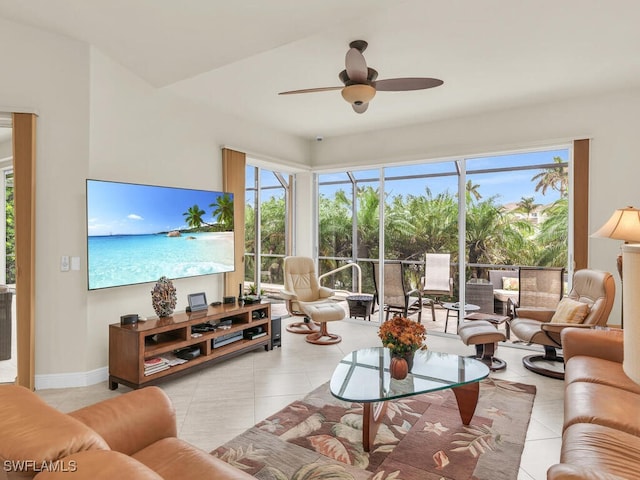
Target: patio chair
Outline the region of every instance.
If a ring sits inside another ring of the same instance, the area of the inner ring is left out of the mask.
[[[418,314],[418,323],[421,323],[422,310],[423,306],[422,299],[422,295],[419,289],[410,288],[406,285],[405,276],[405,268],[403,262],[384,262],[384,297],[381,302],[378,285],[380,268],[378,262],[372,262],[373,266],[372,271],[375,290],[375,294],[374,301],[378,301],[386,313],[385,320],[388,320],[390,312],[402,314],[405,318],[416,313]]]
[[[538,286],[535,290],[541,290],[545,284],[552,284],[555,290],[545,301],[550,303],[555,300],[556,306],[550,309],[542,306],[530,308],[523,305],[515,308],[516,317],[510,321],[512,332],[520,339],[530,344],[538,344],[544,346],[545,355],[531,355],[523,358],[523,363],[526,368],[536,373],[554,378],[564,379],[564,371],[549,368],[548,362],[556,362],[563,363],[563,358],[557,354],[556,349],[562,349],[561,331],[568,327],[589,328],[606,324],[615,297],[615,283],[612,275],[608,272],[586,269],[576,271],[573,277],[572,289],[568,296],[560,301],[558,292],[562,292],[562,268],[551,271],[540,269],[534,270],[528,269],[524,272],[527,281],[523,284],[521,279],[520,287],[521,291],[531,285],[532,279],[536,280]],[[538,301],[546,298],[542,294],[530,298]]]
[[[438,296],[449,296],[453,295],[453,278],[451,277],[450,262],[450,253],[427,253],[425,256],[425,276],[422,283],[422,293],[425,295],[433,296],[435,301],[439,303]]]

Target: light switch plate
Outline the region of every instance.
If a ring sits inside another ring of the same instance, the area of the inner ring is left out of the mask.
[[[70,270],[70,261],[69,256],[65,255],[61,256],[60,269],[63,273]]]
[[[80,257],[76,256],[72,256],[71,259],[71,270],[74,271],[79,271],[80,269]]]

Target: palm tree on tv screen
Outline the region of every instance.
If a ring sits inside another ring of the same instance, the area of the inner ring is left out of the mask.
[[[188,226],[192,228],[199,228],[204,224],[209,225],[203,221],[202,217],[207,213],[203,210],[196,204],[189,208],[183,215],[184,216]]]
[[[224,230],[229,231],[233,230],[234,222],[234,202],[232,198],[227,192],[222,195],[218,196],[216,202],[209,205],[209,207],[213,207],[212,216],[218,220],[218,223],[222,224]]]

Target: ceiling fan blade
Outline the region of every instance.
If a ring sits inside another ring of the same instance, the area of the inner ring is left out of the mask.
[[[392,79],[385,79],[372,82],[372,86],[379,91],[405,91],[425,89],[436,87],[441,85],[444,83],[442,80],[433,78],[396,78]]]
[[[305,89],[288,91],[277,93],[280,95],[285,95],[305,93],[323,92],[325,91],[340,90],[344,88],[344,86],[336,86],[334,87],[322,87]]]
[[[357,113],[361,114],[365,112],[368,108],[369,103],[367,102],[368,103],[363,103],[359,105],[353,104],[352,105],[353,110]]]
[[[361,52],[355,48],[350,48],[347,52],[345,59],[346,72],[351,81],[357,83],[365,83],[367,80],[368,71],[366,61]]]

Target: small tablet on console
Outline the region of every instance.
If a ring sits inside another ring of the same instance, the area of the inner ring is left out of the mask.
[[[194,294],[188,294],[188,300],[189,306],[188,310],[192,312],[204,310],[208,310],[208,305],[205,292],[201,292]]]

